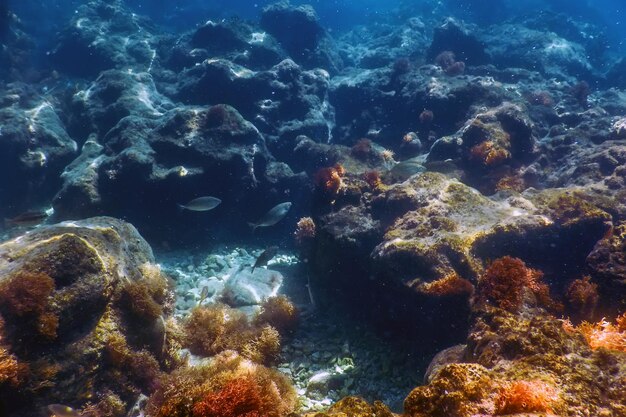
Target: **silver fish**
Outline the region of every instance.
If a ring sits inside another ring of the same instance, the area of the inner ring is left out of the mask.
[[[404,181],[414,175],[423,172],[427,170],[418,158],[411,158],[396,164],[389,171],[388,175],[395,181]]]
[[[219,205],[222,201],[218,198],[210,196],[204,196],[192,200],[185,204],[178,204],[179,208],[188,210],[193,211],[208,211],[213,209]]]
[[[47,406],[48,411],[51,413],[53,417],[79,417],[82,415],[72,408],[61,404],[52,404]]]
[[[255,268],[267,265],[270,260],[278,253],[278,246],[270,246],[263,251],[258,257],[255,262],[255,263],[252,267],[251,273],[254,273]]]
[[[258,222],[254,223],[247,223],[252,227],[253,231],[260,227],[266,227],[274,225],[284,218],[291,207],[293,203],[289,202],[285,202],[275,206],[264,215]]]

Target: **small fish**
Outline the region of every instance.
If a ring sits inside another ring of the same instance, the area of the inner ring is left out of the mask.
[[[201,291],[200,296],[200,298],[198,302],[198,306],[200,306],[205,299],[207,299],[209,291],[208,286],[204,286]]]
[[[389,174],[393,180],[398,181],[404,181],[414,175],[425,171],[426,169],[422,164],[419,158],[411,158],[396,164],[389,170]]]
[[[18,227],[20,226],[25,227],[37,225],[41,223],[48,218],[49,215],[48,212],[41,210],[35,210],[31,211],[28,211],[9,219],[4,219],[5,227]]]
[[[275,206],[264,215],[258,222],[254,223],[248,223],[253,231],[260,227],[266,227],[274,225],[284,218],[287,213],[292,206],[292,202],[285,202]]]
[[[222,201],[218,198],[210,196],[205,196],[194,199],[190,201],[186,204],[178,204],[179,208],[188,210],[193,211],[208,211],[213,209],[217,207]]]
[[[61,404],[52,404],[47,406],[48,411],[51,413],[53,417],[79,417],[82,415],[72,408]]]
[[[278,250],[278,246],[270,246],[263,251],[258,257],[255,262],[255,263],[252,267],[251,273],[253,273],[256,267],[266,266],[271,259],[277,254]]]

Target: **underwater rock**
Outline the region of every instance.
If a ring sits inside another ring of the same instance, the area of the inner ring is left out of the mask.
[[[98,77],[89,87],[74,94],[71,105],[70,128],[72,135],[83,141],[91,134],[97,134],[97,139],[105,145],[107,134],[124,118],[128,116],[138,117],[147,120],[156,120],[168,110],[173,109],[174,105],[165,97],[157,92],[152,76],[146,73],[131,73],[119,70],[108,70],[101,73]]]
[[[24,80],[38,76],[37,72],[33,69],[32,60],[35,49],[35,41],[26,32],[18,17],[12,13],[7,4],[0,4],[0,79],[6,82]]]
[[[486,52],[490,58],[490,62],[499,68],[518,67],[540,72],[546,76],[552,76],[564,79],[591,79],[595,72],[584,47],[577,43],[559,36],[554,32],[532,29],[519,24],[502,24],[492,26],[483,32],[479,38],[486,47]]]
[[[442,174],[427,172],[415,175],[405,182],[388,186],[377,194],[362,194],[361,200],[316,218],[317,234],[309,260],[320,286],[328,289],[328,296],[339,297],[345,305],[355,301],[354,308],[361,312],[366,304],[369,313],[376,311],[373,320],[388,321],[399,327],[404,322],[411,329],[410,318],[423,308],[429,308],[428,318],[419,317],[420,331],[445,323],[453,330],[446,334],[454,340],[453,334],[464,327],[461,317],[467,314],[467,305],[462,302],[472,292],[468,281],[476,282],[487,260],[506,255],[519,256],[550,273],[557,287],[584,268],[586,257],[609,229],[611,217],[607,213],[564,189],[554,189],[537,192],[498,194],[489,199],[474,189]],[[424,290],[427,283],[437,283],[435,294]],[[457,284],[468,286],[468,290],[458,291]],[[454,285],[446,290],[445,282]],[[440,301],[433,305],[432,296]]]
[[[306,185],[301,177],[288,170],[277,171],[260,132],[233,108],[226,104],[207,107],[192,107],[182,106],[167,112],[157,119],[128,116],[122,119],[103,139],[108,152],[90,151],[70,166],[64,175],[65,187],[55,196],[54,207],[59,218],[109,213],[127,216],[139,227],[152,225],[158,217],[166,224],[171,224],[173,215],[199,233],[196,222],[198,216],[177,214],[177,204],[197,197],[199,192],[223,199],[224,203],[205,218],[215,218],[225,205],[231,206],[238,201],[252,201],[260,195],[284,195],[284,190],[289,189],[296,195]],[[256,205],[243,203],[231,208],[236,214],[231,220],[244,230],[246,222],[256,215],[251,211]],[[269,180],[265,175],[267,169],[271,169]],[[145,214],[150,214],[153,218],[148,222]]]
[[[348,70],[343,74],[333,77],[329,94],[330,103],[334,106],[336,115],[336,125],[333,131],[333,142],[352,145],[357,138],[370,138],[387,147],[398,147],[408,132],[425,132],[419,138],[423,140],[429,139],[428,131],[432,130],[437,137],[454,133],[459,124],[466,123],[468,111],[481,106],[491,106],[500,104],[508,95],[505,89],[491,77],[465,76],[448,76],[439,68],[433,65],[427,65],[412,69],[401,76],[396,76],[393,69],[357,70]],[[433,115],[433,123],[425,130],[419,115],[427,108]]]
[[[521,413],[539,413],[543,415],[575,416],[580,414],[599,415],[621,415],[625,412],[624,381],[626,357],[623,352],[605,349],[592,350],[579,331],[536,306],[526,305],[521,312],[513,313],[494,307],[476,306],[466,348],[456,362],[439,367],[431,376],[428,384],[414,389],[404,401],[405,416],[422,417],[449,415],[468,417],[474,415],[505,415]]]
[[[605,313],[614,309],[618,311],[623,311],[626,303],[626,222],[622,221],[614,225],[609,235],[598,242],[587,258],[587,262],[590,273],[598,284],[602,295],[603,304],[600,309]]]
[[[472,34],[470,28],[458,21],[452,18],[448,18],[443,24],[434,30],[432,42],[428,50],[427,58],[432,61],[441,53],[447,51],[453,52],[458,60],[468,65],[479,65],[488,63],[489,58],[485,51],[485,45]]]
[[[359,26],[344,34],[337,39],[337,44],[346,65],[366,69],[375,69],[394,65],[398,76],[416,64],[413,60],[416,59],[420,63],[421,56],[430,43],[430,35],[425,16],[408,18],[402,25],[379,23],[375,26]]]
[[[245,269],[236,273],[228,279],[221,294],[221,298],[228,304],[234,307],[250,306],[259,305],[271,297],[276,296],[283,282],[283,277],[280,272],[261,268],[256,268],[253,274],[249,269]]]
[[[130,224],[109,217],[99,217],[73,222],[68,222],[42,227],[0,245],[0,309],[4,322],[2,329],[2,342],[23,366],[24,379],[15,387],[5,386],[0,390],[0,406],[5,416],[38,416],[45,405],[56,403],[69,404],[78,409],[89,403],[95,412],[113,402],[120,406],[112,416],[125,415],[141,393],[150,393],[160,372],[175,363],[170,351],[165,317],[172,312],[173,298],[166,279],[156,264],[150,247]],[[20,289],[18,279],[28,279],[30,283],[28,287]],[[19,294],[23,302],[15,304],[13,297]]]
[[[7,96],[16,96],[24,102],[0,108],[0,198],[3,202],[0,213],[5,218],[47,203],[55,189],[59,187],[59,176],[63,169],[77,153],[77,144],[68,134],[57,113],[61,112],[52,103],[43,97],[28,99],[28,89],[19,84],[14,84],[2,95]]]
[[[490,194],[501,189],[510,188],[505,179],[522,166],[531,162],[536,152],[536,140],[532,122],[524,109],[520,106],[506,102],[499,106],[478,114],[468,120],[464,126],[453,136],[440,139],[434,143],[428,156],[428,162],[449,159],[460,159],[460,163],[466,175],[465,182],[478,188],[483,192]],[[521,186],[517,191],[522,191],[525,187]]]
[[[143,18],[127,9],[121,0],[105,1],[95,0],[79,6],[70,23],[59,35],[57,44],[49,54],[52,61],[59,70],[75,76],[84,77],[95,77],[102,71],[109,69],[126,69],[131,68],[137,71],[151,71],[157,52],[157,44],[152,33],[153,27]]]
[[[183,72],[176,97],[185,103],[200,104],[226,103],[234,107],[249,120],[267,137],[270,148],[277,158],[282,158],[284,154],[288,155],[292,148],[283,144],[290,144],[296,136],[303,134],[309,136],[318,141],[329,141],[335,112],[327,99],[329,76],[325,70],[318,69],[306,71],[290,59],[282,61],[267,71],[254,71],[224,59],[210,59]]]
[[[288,57],[285,52],[271,35],[249,24],[238,19],[230,19],[217,21],[208,21],[190,34],[183,35],[176,43],[165,59],[164,66],[177,72],[201,63],[208,58],[220,57],[254,70],[266,70]]]
[[[298,6],[292,5],[287,1],[280,1],[264,8],[261,15],[260,26],[276,38],[292,59],[306,68],[323,68],[332,73],[338,72],[343,66],[341,58],[335,49],[334,42],[320,23],[317,15],[312,6],[306,4]]]

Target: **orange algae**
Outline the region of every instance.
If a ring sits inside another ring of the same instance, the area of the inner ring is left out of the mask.
[[[596,323],[583,322],[576,328],[582,333],[590,347],[595,350],[601,348],[619,351],[626,352],[626,313],[616,319],[616,323],[614,324],[603,319]]]
[[[471,295],[474,291],[474,287],[472,283],[456,274],[452,273],[445,276],[437,280],[420,285],[419,290],[421,292],[428,295],[438,296],[459,295]]]
[[[542,272],[528,267],[521,259],[505,256],[492,262],[481,277],[478,284],[479,294],[478,303],[489,303],[510,311],[515,311],[522,305],[525,289],[530,290],[538,299],[542,303],[549,306],[553,304],[548,295],[548,289],[547,285],[541,282],[543,276]]]
[[[322,168],[317,171],[314,176],[314,183],[316,188],[326,194],[334,196],[338,193],[343,183],[342,178],[345,174],[345,168],[337,163],[335,166],[331,167]]]
[[[495,404],[496,409],[495,414],[499,415],[520,413],[533,412],[551,412],[553,406],[558,400],[557,390],[552,386],[543,381],[535,380],[522,380],[510,382],[500,389]]]
[[[262,417],[259,413],[262,403],[259,389],[252,378],[248,377],[241,377],[233,380],[226,384],[220,391],[207,393],[201,401],[196,403],[193,408],[193,417]]]

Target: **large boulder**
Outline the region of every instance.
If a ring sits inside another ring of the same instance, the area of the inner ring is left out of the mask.
[[[311,5],[294,6],[287,1],[280,1],[264,8],[261,17],[260,24],[262,28],[275,37],[293,60],[307,68],[313,68],[320,67],[334,73],[341,69],[342,65],[341,59],[335,49],[334,43],[319,21],[317,14]]]
[[[58,115],[59,111],[52,102],[33,94],[27,86],[17,83],[10,86],[2,95],[2,105],[0,109],[0,198],[3,202],[0,213],[4,217],[11,217],[22,212],[47,204],[55,191],[60,186],[59,176],[65,166],[77,153],[77,144],[68,134]]]
[[[566,189],[528,190],[522,194],[507,192],[488,197],[457,180],[435,172],[414,175],[404,182],[387,186],[379,183],[368,189],[359,176],[342,178],[343,185],[335,199],[333,210],[316,216],[317,235],[308,260],[315,273],[313,288],[322,288],[330,299],[337,299],[391,330],[431,336],[434,344],[458,341],[466,328],[467,298],[484,267],[492,259],[507,255],[517,256],[549,273],[555,289],[562,290],[570,278],[578,276],[585,267],[587,256],[610,228],[611,216],[588,201],[585,196],[570,192]],[[445,322],[449,331],[443,332],[435,330]],[[430,311],[426,317],[419,312],[425,310]]]
[[[70,23],[60,34],[56,45],[49,54],[54,64],[59,70],[75,76],[84,77],[93,77],[98,75],[101,71],[109,69],[134,69],[138,71],[151,71],[156,57],[156,42],[152,33],[153,29],[144,18],[137,15],[124,6],[122,1],[105,1],[95,0],[79,6]]]
[[[150,247],[130,224],[111,218],[101,217],[42,227],[0,245],[0,296],[2,367],[10,365],[17,369],[10,379],[0,371],[0,409],[6,417],[39,416],[46,405],[55,403],[70,404],[78,409],[90,404],[93,412],[119,417],[125,415],[140,395],[150,393],[159,374],[176,362],[169,352],[174,349],[169,341],[167,315],[171,313],[173,300],[167,281],[156,264]]]
[[[270,149],[279,158],[290,151],[289,145],[286,149],[284,143],[291,144],[298,135],[304,134],[318,141],[329,141],[334,118],[334,111],[327,98],[330,76],[325,70],[305,70],[289,58],[265,71],[254,71],[224,59],[210,59],[183,72],[176,97],[182,102],[192,104],[215,104],[222,103],[232,105],[246,118],[255,124],[268,139]]]
[[[183,35],[170,50],[165,51],[165,67],[177,72],[196,65],[209,58],[219,57],[230,60],[238,64],[254,70],[267,70],[287,57],[285,52],[271,35],[239,19],[230,19],[217,21],[208,21],[191,33]]]

